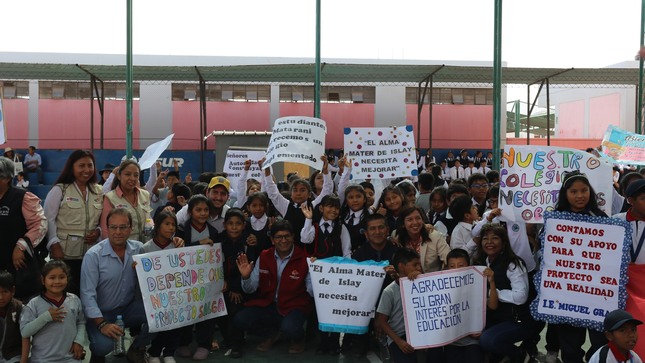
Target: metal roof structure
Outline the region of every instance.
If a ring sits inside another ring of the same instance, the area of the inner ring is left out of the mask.
[[[444,83],[491,84],[493,77],[493,67],[476,66],[388,64],[364,64],[322,63],[322,83],[376,84],[406,84],[422,82],[432,74],[434,83]],[[201,76],[205,82],[254,82],[277,83],[314,83],[315,63],[301,63],[296,64],[241,65],[225,66],[134,66],[134,82],[198,82]],[[534,84],[548,78],[551,85],[627,85],[634,86],[638,84],[638,68],[632,68],[520,68],[504,67],[502,73],[502,84]],[[36,80],[81,81],[88,80],[91,74],[103,81],[124,81],[126,72],[124,65],[58,64],[34,63],[0,63],[0,79],[9,80]]]

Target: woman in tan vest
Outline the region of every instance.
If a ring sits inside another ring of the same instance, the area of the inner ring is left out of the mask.
[[[54,186],[47,195],[44,205],[45,215],[48,221],[48,233],[47,244],[51,258],[64,260],[71,269],[72,278],[68,284],[68,291],[78,295],[79,291],[80,273],[82,259],[86,251],[97,242],[100,236],[99,222],[103,206],[103,194],[97,180],[94,155],[90,152],[85,150],[75,150],[68,158]]]
[[[140,167],[136,161],[131,160],[127,160],[122,162],[119,167],[111,187],[112,190],[105,195],[103,203],[103,215],[101,219],[101,228],[104,237],[107,237],[107,222],[106,218],[109,212],[114,208],[125,208],[129,210],[132,216],[132,227],[130,235],[127,239],[139,241],[145,243],[151,236],[146,237],[146,233],[151,233],[153,226],[151,215],[150,197],[149,192],[140,187],[139,177],[141,172]]]

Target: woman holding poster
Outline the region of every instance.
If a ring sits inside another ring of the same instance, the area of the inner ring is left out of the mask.
[[[524,340],[532,336],[533,330],[531,323],[528,298],[529,294],[529,288],[528,273],[523,261],[512,250],[506,228],[499,224],[486,224],[481,231],[481,242],[478,253],[481,256],[486,256],[486,265],[493,271],[495,284],[498,297],[498,305],[496,309],[487,311],[486,326],[480,337],[480,346],[486,351],[491,353],[490,363],[498,362],[504,357],[510,357],[512,362],[525,362],[528,357],[526,350],[516,346],[516,342]]]
[[[590,183],[586,175],[577,170],[565,173],[564,172],[562,184],[555,207],[556,211],[567,212],[604,217],[608,216],[599,208],[596,198],[596,193]],[[557,325],[561,354],[561,358],[564,363],[583,363],[584,353],[582,347],[586,340],[586,334],[588,330],[591,346],[587,354],[587,361],[594,352],[607,343],[605,336],[602,332],[566,324]]]

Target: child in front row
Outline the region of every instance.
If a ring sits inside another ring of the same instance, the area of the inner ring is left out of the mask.
[[[322,199],[315,214],[312,209],[305,205],[301,207],[306,220],[300,234],[302,243],[308,245],[314,245],[309,256],[317,258],[326,258],[334,256],[347,257],[351,257],[351,244],[349,232],[340,217],[340,201],[338,197],[331,195],[326,195]],[[339,333],[331,333],[320,331],[320,343],[315,354],[340,354]]]
[[[193,195],[189,201],[187,209],[189,218],[180,230],[178,234],[184,241],[187,246],[207,245],[212,245],[217,238],[218,234],[217,230],[208,223],[211,209],[214,207],[210,199],[203,195]],[[191,352],[190,346],[193,336],[193,326],[189,325],[185,327],[180,328],[181,331],[178,338],[179,342],[179,346],[176,350],[176,355],[180,357],[185,358],[192,356],[192,360],[207,360],[212,344],[212,337],[215,330],[215,321],[211,318],[210,320],[202,321],[195,324],[195,333],[197,344],[196,350]]]
[[[391,358],[394,363],[417,363],[417,357],[415,349],[406,342],[405,331],[404,315],[399,284],[398,279],[386,287],[382,294],[376,311],[375,324],[377,331],[386,334]],[[405,248],[400,248],[394,254],[392,264],[399,276],[407,276],[412,280],[422,273],[420,258],[416,252]]]
[[[83,360],[85,353],[83,347],[86,343],[85,334],[85,326],[86,320],[81,305],[80,297],[65,291],[70,277],[70,269],[63,261],[53,260],[46,263],[42,269],[42,280],[44,292],[30,300],[23,310],[20,319],[20,331],[24,338],[31,338],[31,362],[73,362]]]
[[[183,239],[174,236],[177,230],[177,219],[173,212],[163,210],[155,215],[154,220],[153,238],[143,245],[143,249],[145,253],[171,249],[183,247],[184,243]],[[168,330],[157,333],[152,342],[148,352],[150,356],[149,363],[161,363],[160,357],[163,351],[163,363],[175,363],[174,354],[178,344],[177,336],[180,330],[178,329]],[[173,188],[179,184],[175,184]]]
[[[638,338],[637,326],[643,324],[640,320],[634,319],[632,315],[621,309],[617,309],[607,314],[604,319],[604,333],[608,343],[596,351],[590,359],[588,363],[615,363],[619,362],[642,363],[641,358],[633,350],[637,342]]]
[[[484,363],[484,352],[479,344],[478,337],[482,334],[474,334],[462,338],[444,347],[445,363],[459,363],[463,362],[480,363]],[[447,256],[447,269],[456,269],[470,266],[470,258],[467,251],[458,248],[450,251]],[[486,277],[488,281],[490,294],[489,294],[487,306],[491,309],[496,309],[498,302],[496,285],[495,284],[493,271],[487,267],[483,273]]]
[[[29,339],[23,339],[20,330],[20,321],[23,308],[23,303],[14,298],[15,290],[15,282],[12,274],[5,270],[0,271],[0,331],[4,332],[4,336],[0,344],[0,361],[8,363],[27,363],[29,354]]]

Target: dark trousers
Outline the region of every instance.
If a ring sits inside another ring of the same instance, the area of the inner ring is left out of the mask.
[[[505,321],[493,325],[485,329],[480,337],[480,344],[483,350],[492,353],[495,357],[500,359],[505,356],[509,356],[512,360],[521,357],[523,350],[515,345],[515,343],[531,337],[533,330],[529,324],[525,324],[513,321]]]
[[[215,320],[220,329],[223,337],[223,344],[233,347],[238,348],[242,345],[244,338],[244,331],[238,328],[233,322],[233,320],[237,313],[244,308],[242,303],[238,304],[231,302],[227,293],[224,294],[227,310],[227,315],[216,318]]]
[[[305,335],[304,326],[307,316],[305,313],[299,310],[292,310],[284,316],[278,313],[275,303],[265,307],[246,307],[237,313],[233,319],[233,324],[239,329],[243,331],[268,337],[277,332],[280,332],[283,338],[293,340],[299,340],[303,339]]]
[[[447,363],[484,363],[484,352],[479,344],[473,344],[464,346],[448,345],[444,347],[445,359],[444,361]]]
[[[560,324],[551,324],[549,323],[547,327],[546,336],[545,338],[546,342],[546,350],[550,352],[559,352],[560,350],[559,330]]]
[[[591,344],[590,350],[587,354],[587,360],[590,358],[592,354],[603,346],[607,341],[603,333],[595,330],[567,325],[559,325],[559,338],[561,353],[561,358],[564,363],[584,363],[585,353],[582,347],[586,340],[586,336],[588,331]]]
[[[82,259],[75,259],[71,260],[63,260],[69,266],[71,274],[71,279],[68,279],[68,284],[66,290],[71,293],[76,294],[74,295],[80,296],[80,283],[81,271]]]
[[[396,343],[393,342],[389,344],[390,359],[394,363],[417,363],[417,356],[416,351],[410,354],[405,353],[398,347]]]
[[[147,323],[146,316],[142,301],[136,299],[126,307],[110,311],[102,311],[103,317],[109,322],[115,322],[117,315],[122,315],[125,327],[130,329],[130,336],[136,336],[131,345],[138,348],[144,347],[150,343],[150,336]],[[87,333],[90,340],[90,350],[92,353],[92,357],[103,357],[110,353],[114,348],[114,339],[106,336],[99,332],[97,327],[92,319],[88,319],[86,326]]]
[[[179,346],[188,346],[192,341],[193,336],[192,334],[194,326],[197,346],[205,349],[210,350],[213,336],[215,329],[215,319],[210,319],[205,321],[200,322],[193,325],[189,325],[178,329],[179,335]]]
[[[170,357],[174,356],[175,351],[179,344],[178,335],[181,329],[182,328],[167,331],[163,331],[156,334],[152,341],[150,348],[148,350],[149,355],[152,357],[160,357],[163,350],[164,357]]]

